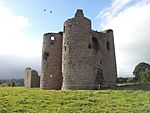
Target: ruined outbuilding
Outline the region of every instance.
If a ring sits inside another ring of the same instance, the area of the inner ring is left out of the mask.
[[[25,71],[24,80],[24,84],[26,88],[33,88],[40,87],[40,75],[39,77],[37,71],[34,70],[30,68],[26,68]]]
[[[63,32],[55,33],[48,33],[44,34],[43,39],[42,60],[41,73],[40,88],[43,89],[64,89],[62,90],[69,89],[99,89],[102,85],[110,87],[112,87],[116,85],[117,72],[116,66],[116,62],[114,42],[113,30],[110,29],[105,31],[100,32],[92,30],[91,25],[91,20],[85,17],[82,10],[78,9],[76,13],[74,18],[69,19],[64,22]]]

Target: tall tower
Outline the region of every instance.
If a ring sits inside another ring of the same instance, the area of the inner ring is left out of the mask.
[[[61,89],[62,83],[62,64],[61,66],[62,62],[62,33],[46,33],[45,35],[44,33],[43,41],[42,58],[41,74],[40,85],[41,89]]]
[[[66,20],[64,24],[63,44],[62,57],[62,64],[63,82],[62,89],[95,89],[95,79],[93,66],[93,53],[92,44],[91,25],[91,21],[85,17],[84,16],[83,11],[80,9],[78,9],[76,13],[74,18]]]
[[[103,66],[103,71],[105,76],[104,77],[105,84],[109,86],[109,87],[113,87],[116,86],[117,72],[116,60],[115,51],[114,39],[113,30],[109,29],[105,31],[102,32],[106,34],[105,35],[104,42],[102,42],[106,45],[104,45],[105,49],[104,47],[105,51],[103,53],[103,63],[104,61]]]

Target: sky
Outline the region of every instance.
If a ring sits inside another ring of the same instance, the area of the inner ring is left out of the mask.
[[[66,19],[74,17],[74,13],[75,13],[77,9],[83,9],[84,15],[88,18],[92,20],[92,29],[96,30],[101,31],[108,29],[114,29],[114,36],[116,55],[118,75],[123,77],[132,76],[133,69],[137,64],[141,62],[145,62],[150,63],[150,50],[149,52],[150,44],[150,0],[88,0],[78,0],[74,1],[68,0],[0,0],[0,79],[9,78],[23,78],[25,68],[30,67],[36,70],[40,73],[42,45],[43,34],[49,32],[56,32],[62,31],[63,27],[63,23]],[[49,12],[52,11],[52,13]]]

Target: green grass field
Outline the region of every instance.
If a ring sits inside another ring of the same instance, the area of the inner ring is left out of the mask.
[[[150,85],[127,85],[125,86],[121,86],[119,87],[115,90],[71,90],[64,91],[50,90],[31,89],[21,88],[0,88],[0,113],[150,113]]]

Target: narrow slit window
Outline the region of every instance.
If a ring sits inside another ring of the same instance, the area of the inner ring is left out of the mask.
[[[64,46],[64,50],[66,51],[66,46]]]
[[[92,47],[92,46],[89,42],[88,48],[91,49]]]
[[[108,42],[107,41],[106,46],[108,51],[110,51],[110,43]]]

